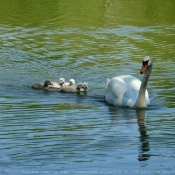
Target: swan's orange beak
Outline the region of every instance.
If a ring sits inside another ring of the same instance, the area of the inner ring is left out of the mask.
[[[142,74],[145,72],[148,67],[148,64],[143,64],[141,69],[140,72]]]

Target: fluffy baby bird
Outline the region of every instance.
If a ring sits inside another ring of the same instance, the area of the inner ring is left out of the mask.
[[[37,89],[42,89],[46,90],[50,88],[48,87],[53,84],[48,80],[47,80],[43,83],[45,84],[38,83],[34,83],[32,84],[32,88]]]
[[[63,87],[67,86],[70,86],[75,85],[75,80],[74,79],[70,79],[69,84],[68,82],[64,82],[62,85],[62,87],[65,86]]]
[[[75,84],[75,80],[74,79],[70,79],[70,80],[69,84],[67,81],[66,83],[64,78],[60,78],[59,81],[59,83],[55,82],[50,82],[53,84],[48,86],[51,88],[61,89],[62,86],[70,86],[74,84]]]
[[[82,91],[86,91],[86,90],[88,87],[88,82],[87,84],[86,82],[82,84]]]
[[[70,79],[70,83],[69,81],[70,86],[75,84],[75,80],[74,79]]]
[[[61,89],[62,84],[66,83],[65,82],[65,79],[64,78],[60,78],[59,81],[59,83],[55,82],[50,82],[53,84],[48,86],[51,88]]]
[[[61,92],[85,92],[88,86],[88,84],[86,83],[79,83],[76,85],[74,84],[70,86],[64,86],[61,88]]]

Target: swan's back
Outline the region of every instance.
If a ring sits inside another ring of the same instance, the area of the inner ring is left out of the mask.
[[[141,83],[141,81],[137,78],[130,75],[126,75],[122,76],[117,76],[120,78],[129,86],[135,91],[139,91]]]
[[[107,80],[106,93],[105,99],[108,103],[113,105],[116,106],[126,106],[133,107],[138,97],[139,92],[141,84],[141,81],[138,79],[130,75],[123,75],[125,76],[121,76],[113,77],[110,81],[109,79]],[[148,92],[146,91],[145,95],[146,99],[146,103],[149,104]]]
[[[126,84],[132,88],[133,92],[134,93],[136,94],[134,94],[138,99],[138,96],[141,84],[141,81],[137,78],[133,76],[129,75],[126,75],[122,76],[118,76],[121,77]],[[149,104],[150,104],[149,96],[148,93],[147,89],[145,93],[146,103]]]

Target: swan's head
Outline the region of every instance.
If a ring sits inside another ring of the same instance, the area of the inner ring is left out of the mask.
[[[65,83],[65,79],[64,78],[60,78],[59,83],[61,85],[63,85]]]
[[[152,65],[152,60],[150,56],[145,56],[143,59],[142,67],[140,71],[141,75],[142,74]]]
[[[75,80],[74,79],[70,79],[70,85],[74,85],[75,84]]]

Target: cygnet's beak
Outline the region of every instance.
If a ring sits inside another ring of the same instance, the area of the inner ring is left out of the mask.
[[[83,88],[84,87],[80,88],[80,90],[78,91],[83,92],[86,90]]]

